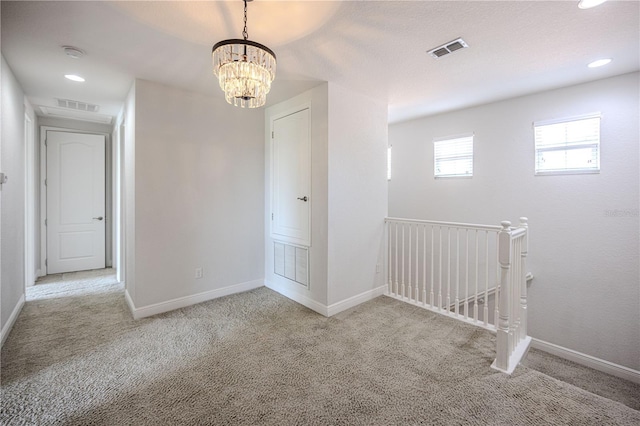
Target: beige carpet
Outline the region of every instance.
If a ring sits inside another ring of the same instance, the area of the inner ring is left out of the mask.
[[[132,320],[125,303],[121,287],[106,277],[93,276],[62,284],[40,284],[30,289],[27,303],[2,351],[0,424],[122,425],[232,424],[299,425],[485,424],[502,425],[570,424],[575,425],[640,424],[640,411],[522,366],[510,377],[489,369],[494,356],[494,336],[486,331],[388,298],[382,297],[327,319],[267,289],[263,288],[138,321]]]

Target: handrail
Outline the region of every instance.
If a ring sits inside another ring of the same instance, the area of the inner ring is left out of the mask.
[[[527,233],[527,230],[524,228],[514,227],[510,227],[509,229],[511,233],[511,238],[514,239],[523,236]]]
[[[466,229],[492,230],[499,231],[503,229],[503,226],[484,225],[452,222],[436,221],[414,219],[410,219],[393,217],[386,217],[384,222],[404,222],[409,223],[430,224],[442,226],[463,228]]]

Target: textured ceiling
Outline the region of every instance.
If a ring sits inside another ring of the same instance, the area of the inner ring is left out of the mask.
[[[580,10],[576,1],[387,1],[323,2],[301,1],[278,2],[259,0],[249,3],[248,22],[249,38],[273,48],[278,58],[278,70],[268,104],[276,103],[327,80],[387,102],[392,122],[635,71],[640,68],[640,1],[610,1],[594,9]],[[224,99],[211,70],[211,46],[221,39],[242,37],[242,5],[241,1],[215,2],[109,2],[79,1],[11,2],[2,0],[1,50],[34,105],[54,106],[54,98],[72,99],[100,105],[102,114],[116,115],[135,77],[145,79]],[[471,47],[436,60],[425,51],[461,36]],[[67,57],[60,46],[71,45],[84,49],[88,55],[78,60]],[[585,64],[602,57],[614,58],[609,66],[589,70]],[[82,85],[65,80],[63,74],[80,74],[88,80]]]

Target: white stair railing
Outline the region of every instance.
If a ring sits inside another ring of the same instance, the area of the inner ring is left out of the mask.
[[[514,229],[510,228],[510,221],[502,222],[503,229],[499,233],[499,260],[501,272],[498,319],[497,330],[496,359],[492,365],[492,368],[511,374],[519,362],[525,357],[532,339],[527,335],[527,287],[526,258],[528,254],[528,226],[526,218],[521,218],[520,226]]]
[[[526,292],[527,218],[522,218],[519,227],[512,227],[510,222],[502,222],[502,226],[482,225],[397,218],[386,218],[387,246],[385,275],[387,279],[387,295],[418,306],[497,332],[496,360],[491,367],[510,374],[526,353],[531,339],[526,334]]]

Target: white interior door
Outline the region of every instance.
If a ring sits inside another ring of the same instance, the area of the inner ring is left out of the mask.
[[[47,274],[105,268],[105,136],[54,131],[47,131]]]
[[[305,109],[272,121],[272,177],[272,234],[273,238],[306,246],[310,246],[310,206],[311,202],[310,183],[311,164],[310,159],[310,132],[309,109]]]

